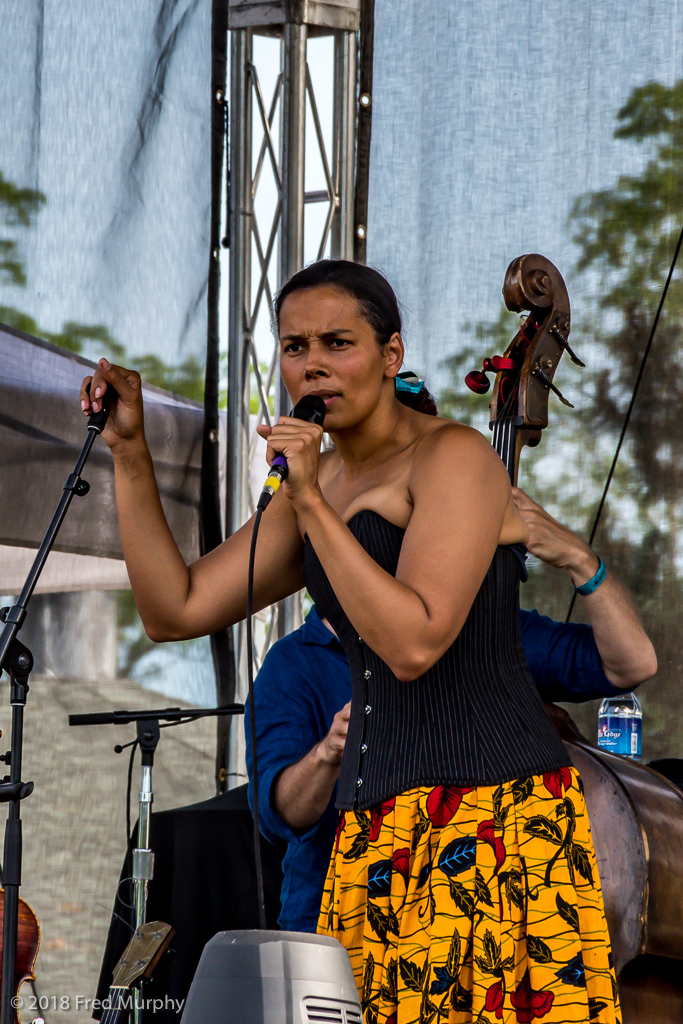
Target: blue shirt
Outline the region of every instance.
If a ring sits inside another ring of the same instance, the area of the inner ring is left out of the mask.
[[[274,784],[280,772],[306,755],[328,732],[335,714],[351,699],[351,681],[347,659],[337,638],[325,627],[314,606],[302,627],[275,643],[267,655],[255,683],[256,722],[258,751],[260,822],[262,834],[270,841],[285,840],[288,848],[283,861],[280,925],[285,930],[315,932],[325,878],[334,839],[337,817],[333,798],[319,823],[302,833],[293,832],[275,811],[272,802]],[[604,674],[591,628],[584,624],[561,624],[535,611],[521,610],[522,637],[529,667],[544,700],[578,702],[619,693]],[[247,766],[251,800],[252,772],[248,701],[245,716]]]

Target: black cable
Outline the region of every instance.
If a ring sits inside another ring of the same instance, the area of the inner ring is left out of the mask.
[[[256,544],[263,509],[258,508],[254,520],[249,558],[246,621],[248,690],[250,709],[250,733],[252,757],[252,778],[253,830],[259,923],[260,928],[265,930],[267,926],[265,908],[263,873],[260,839],[260,827],[258,773],[257,744],[253,668],[253,650],[252,627],[254,571]]]
[[[683,229],[682,227],[672,261],[645,349],[641,361],[630,402],[625,416],[620,435],[593,524],[588,543],[592,546],[601,517],[625,436],[628,428],[638,392],[667,294],[683,241]],[[573,592],[565,621],[570,622],[576,598],[576,591]]]

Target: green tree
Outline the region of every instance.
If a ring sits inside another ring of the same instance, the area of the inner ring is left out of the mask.
[[[606,352],[605,367],[594,382],[595,398],[589,412],[595,428],[616,442],[682,226],[683,190],[683,80],[669,87],[653,81],[635,89],[618,114],[614,137],[636,144],[647,159],[641,174],[619,177],[613,188],[584,195],[575,201],[570,220],[580,252],[577,271],[595,275],[600,283],[599,330]],[[679,616],[683,595],[678,538],[682,524],[680,495],[683,491],[683,436],[680,429],[683,395],[682,334],[683,288],[679,269],[675,272],[631,419],[621,469],[637,514],[631,517],[631,536],[619,528],[620,506],[618,489],[610,503],[595,544],[612,559],[635,594],[658,653],[660,668],[657,684],[644,692],[650,719],[648,726],[651,752],[674,754],[683,747],[683,729],[669,714],[674,705],[682,667]]]
[[[5,178],[0,171],[0,223],[6,228],[27,227],[31,226],[37,213],[46,200],[45,195],[37,190],[20,188]],[[0,238],[0,282],[24,287],[26,283],[26,274],[23,261],[20,255],[18,243],[15,238]]]

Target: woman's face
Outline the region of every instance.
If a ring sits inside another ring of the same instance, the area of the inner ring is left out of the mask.
[[[362,315],[354,297],[330,284],[294,292],[285,299],[280,311],[279,326],[282,378],[294,404],[307,393],[321,395],[327,407],[325,430],[332,431],[356,426],[376,409],[386,385],[400,370],[403,354],[400,336],[396,334],[385,346],[379,346],[372,328]]]

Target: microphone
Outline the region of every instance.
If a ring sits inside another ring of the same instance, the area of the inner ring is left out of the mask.
[[[283,481],[287,477],[288,471],[287,461],[284,455],[280,454],[275,457],[270,468],[270,472],[260,496],[256,509],[264,511]],[[305,395],[290,412],[290,417],[322,426],[326,413],[326,406],[324,400],[318,395]]]
[[[107,382],[107,388],[104,394],[100,399],[102,407],[100,411],[89,416],[87,424],[87,429],[92,430],[99,434],[103,431],[109,415],[111,404],[118,397],[118,393],[111,384]],[[91,384],[90,381],[86,386],[86,392],[90,397]]]

